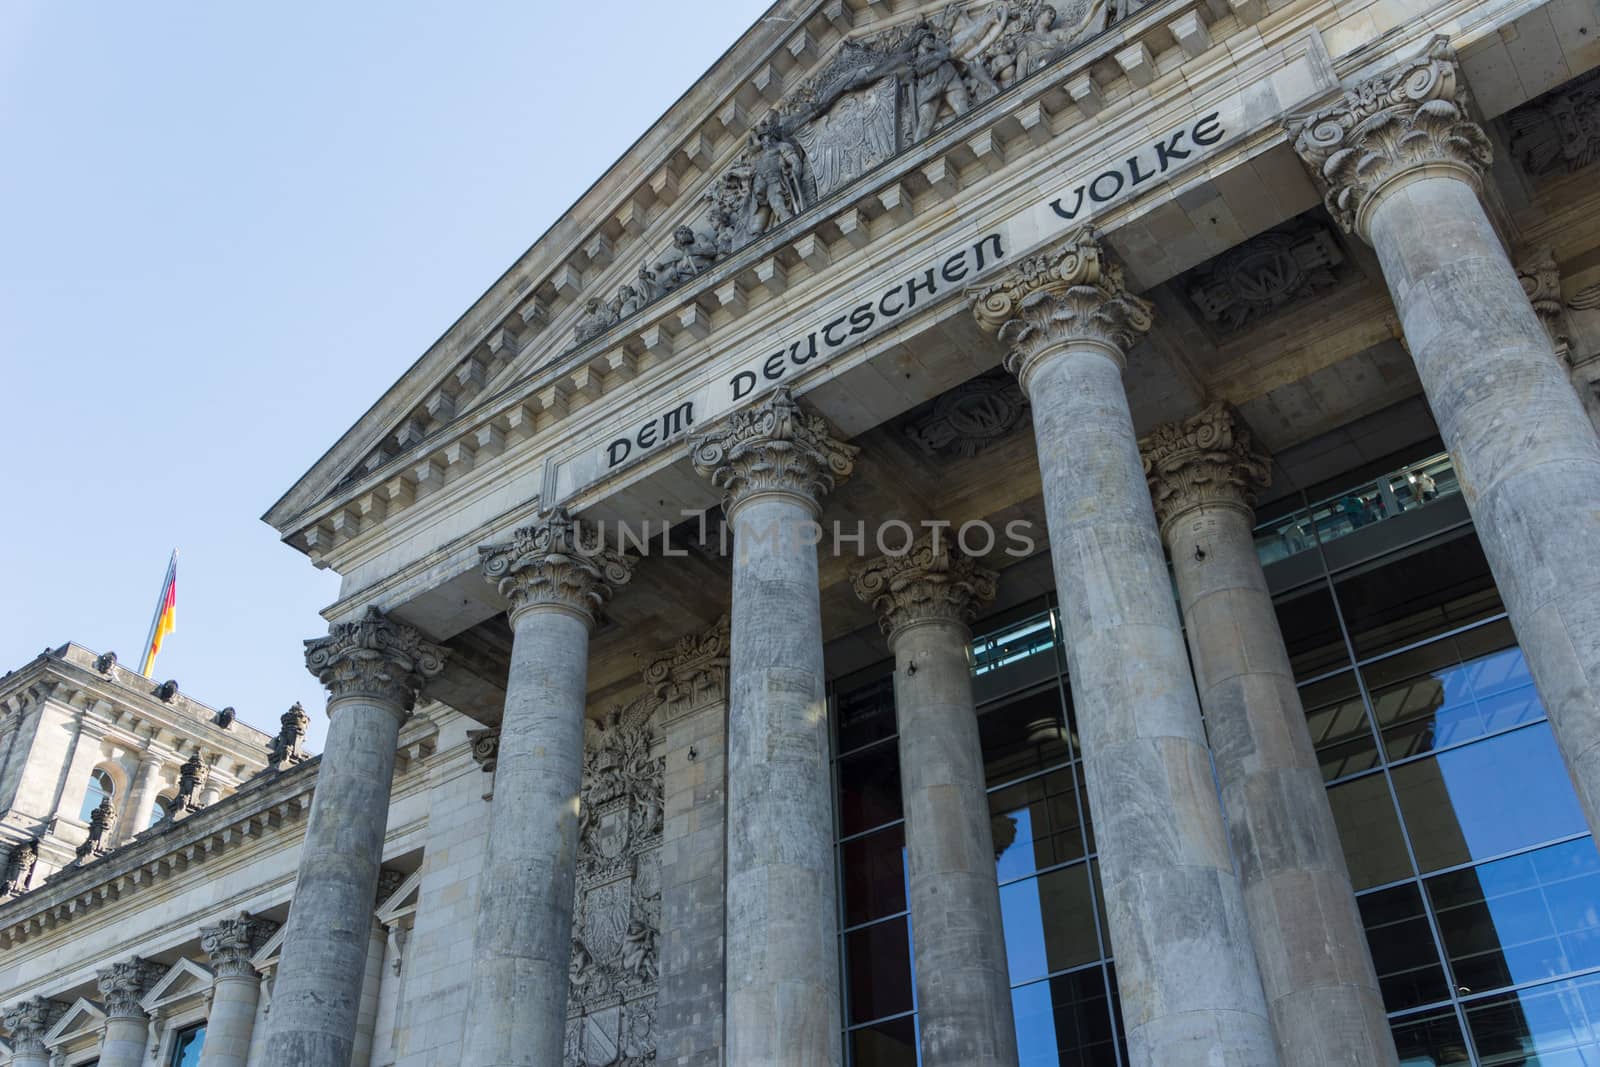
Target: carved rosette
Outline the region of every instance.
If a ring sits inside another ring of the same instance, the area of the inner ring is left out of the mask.
[[[96,972],[97,984],[108,1019],[131,1018],[143,1019],[145,1015],[139,1001],[167,970],[159,964],[134,956]]]
[[[200,928],[201,942],[213,971],[218,978],[258,978],[250,960],[276,929],[277,924],[242,913],[236,918],[226,919],[214,926]]]
[[[445,649],[424,640],[415,628],[390,620],[380,609],[371,606],[359,621],[333,624],[328,637],[305,641],[306,668],[330,691],[330,702],[350,698],[365,698],[409,712],[426,680],[440,673],[448,654]]]
[[[891,637],[912,626],[929,622],[954,622],[966,625],[996,593],[997,574],[951,548],[949,537],[925,537],[914,543],[905,555],[876,557],[852,569],[851,583],[859,599],[871,604],[879,616],[880,628]]]
[[[696,470],[725,492],[723,506],[730,515],[742,503],[758,495],[777,494],[801,498],[814,513],[820,512],[820,500],[851,475],[859,448],[834,439],[825,418],[802,410],[786,387],[779,387],[762,404],[734,413],[720,429],[691,439],[691,458]]]
[[[1085,227],[1073,232],[1052,248],[1019,262],[989,285],[966,290],[979,326],[1008,346],[1004,367],[1017,376],[1025,392],[1040,359],[1073,342],[1092,343],[1111,351],[1120,362],[1127,350],[1153,325],[1152,304],[1127,291],[1121,267],[1106,259],[1095,230]]]
[[[1437,36],[1422,56],[1346,90],[1335,103],[1289,123],[1296,150],[1325,186],[1325,207],[1344,229],[1367,238],[1370,213],[1384,187],[1398,177],[1425,167],[1450,168],[1478,184],[1492,161],[1492,147],[1482,128],[1470,118],[1466,88],[1447,37]]]
[[[1172,522],[1187,512],[1201,506],[1231,507],[1250,514],[1258,491],[1271,483],[1270,459],[1254,449],[1249,431],[1226,405],[1214,402],[1196,415],[1182,421],[1165,424],[1139,442],[1144,468],[1158,522],[1164,535]]]
[[[42,997],[34,997],[16,1003],[6,1008],[0,1018],[9,1034],[13,1054],[47,1052],[43,1039],[69,1007],[67,1003]]]
[[[479,547],[483,573],[511,603],[510,614],[513,624],[521,613],[537,607],[552,607],[576,614],[592,625],[616,588],[630,581],[634,562],[619,552],[606,548],[597,538],[587,543],[581,524],[562,507],[539,516],[532,525],[515,530],[509,542]]]
[[[726,700],[730,637],[730,620],[725,616],[709,630],[701,634],[684,635],[675,645],[656,654],[642,672],[643,680],[661,704],[659,714],[661,723],[670,722],[689,712]]]

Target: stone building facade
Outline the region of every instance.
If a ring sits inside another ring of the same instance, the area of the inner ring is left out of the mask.
[[[171,824],[46,872],[0,907],[0,1001],[13,1064],[794,1065],[1365,1065],[1591,1063],[1600,1052],[1600,435],[1600,16],[1579,0],[1175,0],[1047,5],[1031,0],[781,0],[266,513],[287,544],[343,579],[306,663],[329,691],[326,752],[301,761],[288,721],[267,770]],[[43,839],[38,805],[4,827],[9,847]]]

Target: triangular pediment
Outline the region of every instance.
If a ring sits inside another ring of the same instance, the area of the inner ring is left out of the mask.
[[[417,905],[420,887],[421,875],[420,871],[411,873],[387,899],[382,902],[375,914],[378,921],[386,926],[403,916],[414,911]]]
[[[140,1000],[141,1007],[147,1012],[152,1012],[181,1000],[207,992],[212,987],[213,973],[201,965],[182,957],[172,967]]]
[[[263,971],[276,965],[287,931],[287,923],[279,926],[277,930],[273,933],[251,957],[251,964],[258,971]]]
[[[106,1016],[104,1010],[96,1003],[82,996],[67,1009],[56,1023],[42,1038],[46,1047],[53,1047],[93,1033],[103,1026]]]

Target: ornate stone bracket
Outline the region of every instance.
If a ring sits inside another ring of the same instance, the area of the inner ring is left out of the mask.
[[[1164,534],[1172,522],[1194,508],[1204,506],[1231,507],[1251,514],[1258,490],[1271,484],[1270,459],[1254,449],[1249,431],[1229,407],[1217,401],[1188,419],[1163,425],[1139,442],[1144,468],[1159,525]]]
[[[362,620],[332,625],[329,637],[305,641],[306,668],[330,691],[330,702],[362,697],[409,713],[426,680],[440,673],[448,654],[444,648],[426,641],[415,628],[390,620],[379,608],[369,606]]]
[[[581,524],[562,507],[539,516],[532,525],[515,530],[509,542],[484,546],[479,549],[484,574],[511,603],[510,613],[514,624],[518,615],[533,608],[548,607],[569,611],[593,625],[615,588],[630,581],[634,562],[620,552],[605,547],[597,538],[587,542]]]
[[[664,725],[702,708],[723,702],[727,697],[730,630],[729,618],[725,616],[707,632],[683,636],[675,645],[656,654],[642,672],[643,679],[661,705],[657,712],[657,721]]]
[[[484,800],[492,800],[500,734],[499,728],[482,728],[467,731],[471,756],[487,777],[487,785],[483,796]]]
[[[857,596],[876,610],[882,631],[891,637],[909,627],[928,622],[970,623],[980,608],[995,597],[998,573],[981,566],[952,548],[949,536],[918,539],[903,556],[879,556],[851,569],[851,583]]]
[[[780,387],[759,404],[732,414],[719,429],[691,439],[690,452],[695,469],[725,493],[723,507],[730,515],[741,503],[761,495],[784,495],[801,499],[815,513],[819,513],[821,500],[851,475],[859,448],[837,440],[823,417],[802,410],[787,387]]]
[[[211,969],[218,978],[254,978],[258,976],[251,962],[253,956],[277,929],[277,923],[242,913],[238,917],[223,920],[215,926],[205,927],[200,930],[202,946],[207,953]]]
[[[122,1018],[144,1019],[146,1014],[139,1001],[167,970],[162,965],[134,956],[97,972],[96,979],[107,1017],[111,1019]]]

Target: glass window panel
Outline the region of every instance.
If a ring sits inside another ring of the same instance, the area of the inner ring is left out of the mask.
[[[1083,828],[1079,814],[1077,778],[1072,768],[1062,769],[995,790],[989,794],[998,878],[1005,882],[1085,855]]]
[[[1111,1016],[1112,1006],[1107,1002],[1105,980],[1100,967],[1094,967],[1014,989],[1012,993],[1021,1067],[1114,1067],[1117,1063]]]
[[[181,1030],[174,1040],[170,1055],[167,1061],[168,1067],[198,1067],[202,1048],[204,1043],[206,1028],[204,1023]]]
[[[849,990],[849,1023],[865,1022],[910,1011],[913,1006],[912,983],[908,920],[897,918],[847,933],[844,938]]]
[[[1458,990],[1464,995],[1600,966],[1600,857],[1589,837],[1426,880],[1426,884]]]
[[[1411,644],[1502,611],[1502,606],[1477,538],[1468,534],[1412,552],[1397,554],[1336,582],[1337,596],[1357,656],[1363,658]]]
[[[1586,827],[1572,785],[1547,725],[1539,724],[1396,767],[1391,772],[1402,812],[1422,873],[1585,831]]]
[[[1041,612],[981,636],[974,641],[972,657],[975,698],[982,702],[1055,677],[1059,671],[1056,654],[1055,626],[1050,612]]]
[[[1412,876],[1413,872],[1398,818],[1383,774],[1377,773],[1341,783],[1328,789],[1328,795],[1354,886],[1358,890]]]
[[[1100,960],[1100,949],[1095,927],[1096,918],[1090,893],[1088,865],[1080,864],[1000,887],[1000,895],[1010,978],[1013,983],[1025,982],[1058,971]]]
[[[842,836],[850,836],[899,819],[902,813],[900,772],[896,741],[887,741],[852,755],[841,758],[838,762],[839,792],[839,814]]]
[[[1466,1004],[1463,1010],[1483,1067],[1534,1065],[1541,1067],[1589,1067],[1600,1062],[1600,975],[1549,984]]]
[[[1457,1018],[1452,1008],[1393,1021],[1391,1025],[1397,1048],[1401,1067],[1439,1067],[1470,1064],[1470,1060]]]
[[[843,885],[846,926],[852,926],[907,910],[904,825],[897,825],[878,832],[849,840],[841,845],[841,878]]]
[[[89,822],[91,814],[106,800],[114,797],[114,783],[106,770],[94,769],[91,774],[80,811],[79,821]]]
[[[1369,770],[1379,765],[1376,744],[1373,739],[1365,704],[1353,670],[1303,686],[1299,690],[1325,782]]]
[[[1349,653],[1341,631],[1332,596],[1327,586],[1320,583],[1289,594],[1275,603],[1279,623],[1296,677],[1300,679],[1317,676],[1350,663]]]
[[[992,786],[1021,777],[1067,761],[1070,755],[1065,733],[1062,702],[1059,688],[1053,685],[985,711],[979,717],[980,737],[988,784]]]
[[[836,698],[835,719],[838,736],[837,751],[842,753],[891,736],[897,732],[893,689],[893,673],[841,693]]]
[[[1358,897],[1358,903],[1386,1008],[1391,1012],[1446,1000],[1451,994],[1424,911],[1420,893],[1414,882]]]
[[[916,1067],[919,1062],[917,1033],[915,1016],[906,1016],[850,1031],[849,1036],[851,1051],[850,1061],[853,1067]]]

